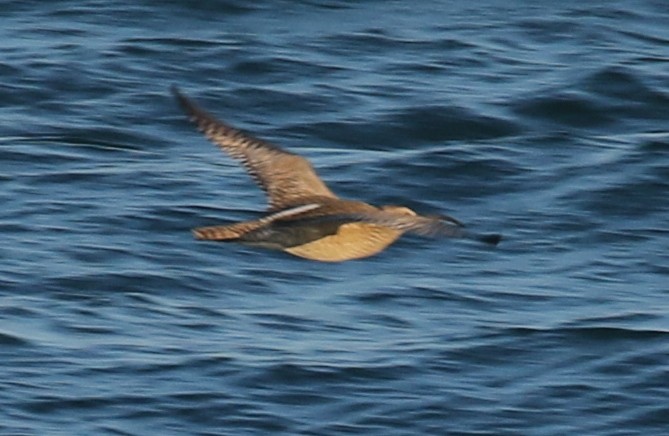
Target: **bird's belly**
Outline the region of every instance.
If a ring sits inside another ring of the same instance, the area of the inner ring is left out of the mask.
[[[339,226],[336,233],[299,245],[284,248],[284,251],[299,257],[326,262],[337,262],[367,257],[376,254],[384,249],[401,236],[402,232],[382,226],[362,223],[349,223]]]

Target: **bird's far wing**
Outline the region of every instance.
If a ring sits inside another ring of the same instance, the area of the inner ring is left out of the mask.
[[[267,194],[270,210],[278,210],[290,205],[298,203],[306,197],[322,196],[333,198],[337,198],[318,176],[309,162],[305,159],[295,154],[285,151],[274,145],[251,136],[220,121],[198,106],[175,87],[171,89],[181,106],[198,128],[210,140],[230,156],[241,162],[247,171]]]

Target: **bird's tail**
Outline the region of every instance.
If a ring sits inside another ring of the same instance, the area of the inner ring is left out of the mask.
[[[254,230],[264,225],[262,222],[256,221],[248,221],[229,225],[222,225],[196,228],[192,231],[195,238],[199,240],[226,241],[235,241],[249,232]]]

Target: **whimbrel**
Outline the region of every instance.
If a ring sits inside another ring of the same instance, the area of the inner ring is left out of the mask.
[[[197,228],[192,231],[198,240],[234,242],[284,251],[303,258],[326,262],[337,262],[367,257],[379,253],[406,232],[432,237],[439,236],[475,239],[495,246],[502,237],[497,234],[478,234],[470,232],[456,219],[446,216],[421,216],[407,207],[397,206],[376,207],[363,202],[342,199],[336,196],[317,175],[308,160],[268,142],[253,137],[220,121],[197,105],[173,86],[174,95],[189,117],[205,136],[230,156],[239,161],[267,195],[269,206],[266,214],[260,219],[231,224]]]

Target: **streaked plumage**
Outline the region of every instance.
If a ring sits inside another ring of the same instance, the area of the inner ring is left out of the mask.
[[[390,206],[376,207],[363,202],[339,199],[323,182],[306,159],[242,132],[218,120],[181,93],[177,88],[173,88],[173,93],[190,118],[205,135],[209,139],[231,157],[241,162],[252,177],[267,194],[269,206],[267,214],[258,220],[194,229],[196,239],[235,242],[284,251],[294,255],[313,260],[335,262],[368,257],[381,251],[391,244],[405,232],[409,232],[429,237],[440,236],[477,239],[496,246],[500,239],[500,235],[476,235],[466,231],[461,223],[450,217],[422,217],[406,207]]]

